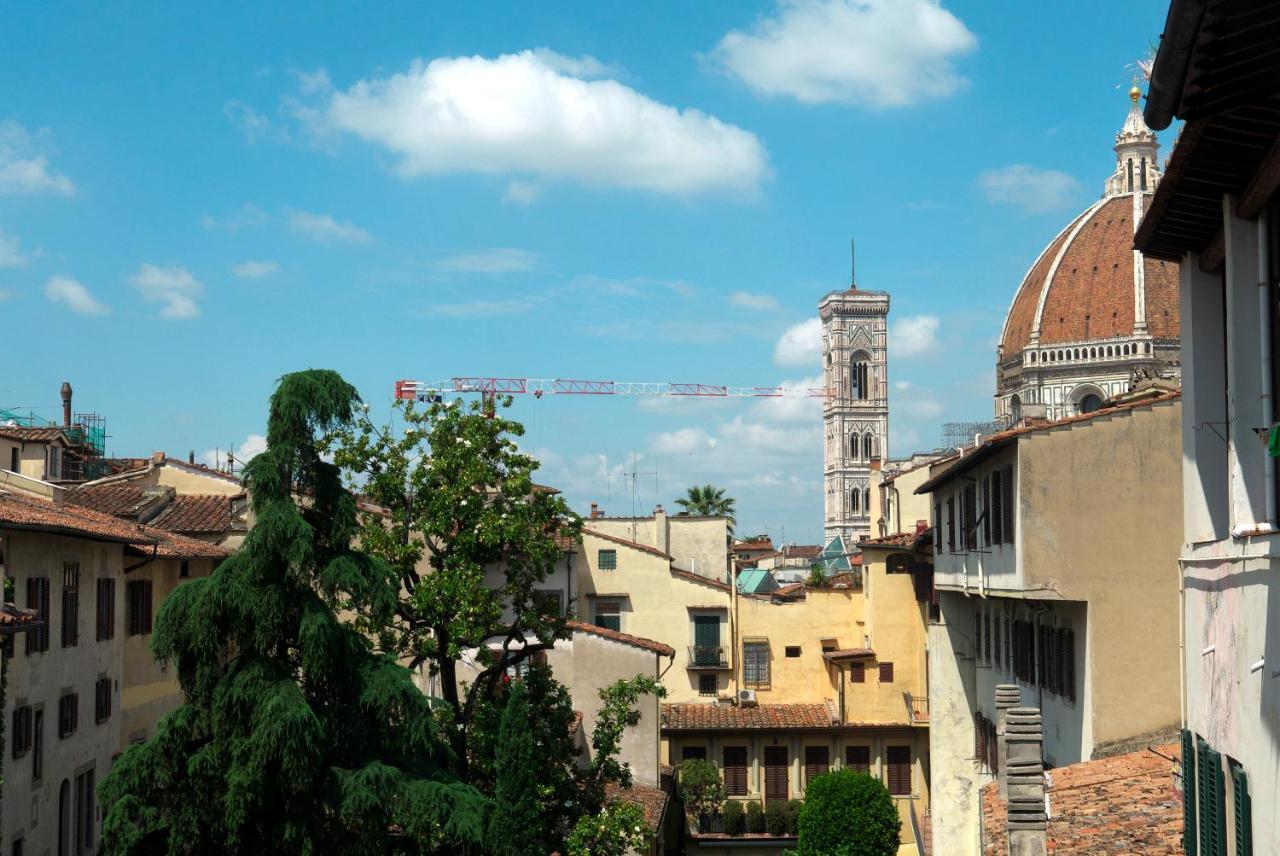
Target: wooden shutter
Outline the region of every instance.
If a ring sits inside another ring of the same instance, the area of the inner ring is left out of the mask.
[[[1198,840],[1196,832],[1196,802],[1195,749],[1192,733],[1184,728],[1181,733],[1181,758],[1183,818],[1183,830],[1182,841],[1186,856],[1198,856],[1197,850]]]
[[[1234,830],[1236,846],[1235,852],[1236,856],[1252,856],[1251,804],[1245,771],[1240,765],[1231,763],[1231,770],[1234,810]]]
[[[730,796],[745,796],[748,792],[748,776],[747,753],[746,747],[723,747],[723,774],[726,794]]]
[[[947,499],[948,535],[947,540],[949,553],[956,553],[956,524],[955,501],[954,497]]]
[[[850,672],[849,674],[851,683],[865,683],[865,665],[861,662],[854,662],[850,664]]]
[[[881,683],[893,683],[894,679],[894,664],[891,662],[883,662],[879,664],[879,678]]]
[[[1003,542],[1002,534],[1003,512],[1003,491],[1002,478],[999,471],[992,471],[987,478],[991,493],[990,512],[991,544],[999,544]]]
[[[1226,821],[1224,809],[1224,784],[1221,766],[1221,755],[1200,740],[1197,753],[1200,828],[1200,853],[1204,856],[1227,856],[1226,845]]]
[[[963,542],[965,550],[977,550],[977,488],[976,483],[967,483],[963,489],[963,506],[962,510],[963,524]]]
[[[989,472],[981,481],[982,487],[982,512],[981,516],[983,523],[983,544],[988,545],[992,544],[991,535],[992,478]]]
[[[1073,703],[1076,699],[1075,683],[1074,640],[1074,632],[1068,628],[1063,630],[1064,649],[1063,676],[1065,696]]]
[[[1007,466],[1001,472],[1001,477],[1003,498],[1002,509],[1003,514],[1002,527],[1002,534],[1006,543],[1014,543],[1014,507],[1016,503],[1013,492],[1013,473],[1012,466]]]
[[[886,748],[887,786],[890,794],[897,796],[908,796],[912,793],[911,782],[911,750],[909,746],[890,746]]]
[[[764,751],[765,773],[765,798],[766,802],[778,800],[784,801],[788,799],[788,751],[786,746],[765,746]]]
[[[985,613],[983,617],[984,647],[985,660],[989,662],[993,661],[991,617],[989,613]]]
[[[858,772],[866,773],[870,772],[870,746],[846,746],[846,767]]]
[[[998,741],[995,722],[988,719],[986,723],[987,733],[986,745],[987,751],[987,765],[989,770],[994,774],[999,773],[999,762]]]
[[[805,776],[805,784],[806,788],[814,777],[827,772],[829,768],[829,749],[825,746],[806,746],[804,750]]]

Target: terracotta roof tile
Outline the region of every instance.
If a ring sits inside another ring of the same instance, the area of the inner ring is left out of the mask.
[[[783,551],[786,556],[792,558],[817,558],[822,552],[823,548],[819,545],[792,545],[784,547]]]
[[[566,626],[577,632],[587,633],[652,651],[664,656],[673,657],[675,653],[674,648],[661,642],[612,630],[576,620],[566,621]]]
[[[29,442],[48,442],[60,438],[66,440],[64,429],[60,427],[30,426],[0,426],[0,437]]]
[[[150,521],[150,525],[172,532],[209,534],[227,532],[233,528],[233,502],[245,495],[241,494],[237,497],[214,495],[176,495],[156,518]]]
[[[730,587],[727,583],[671,566],[670,573],[674,576],[693,582],[705,585],[725,591],[731,591]]]
[[[109,483],[107,484],[92,484],[79,486],[67,491],[65,497],[67,503],[92,509],[107,514],[124,517],[133,517],[138,507],[150,499],[144,494],[144,488],[130,483]]]
[[[619,787],[616,783],[606,783],[605,790],[607,802],[631,802],[640,805],[644,812],[645,821],[653,832],[660,832],[662,819],[668,803],[668,793],[660,788],[634,783],[628,788]]]
[[[1020,285],[1007,316],[1002,338],[1002,353],[1006,359],[1021,351],[1029,341],[1041,292],[1046,278],[1079,216],[1053,240],[1036,261]]]
[[[824,729],[836,724],[826,703],[762,704],[746,707],[715,703],[675,703],[662,705],[662,731],[747,730]]]
[[[831,661],[844,661],[862,659],[874,658],[875,654],[874,650],[869,648],[853,648],[849,649],[841,649],[828,652],[823,652],[824,659]]]
[[[1181,748],[1172,743],[1105,759],[1066,766],[1048,771],[1048,849],[1056,856],[1093,856],[1140,853],[1150,856],[1172,856],[1183,853],[1181,841],[1182,811],[1181,794],[1175,790],[1173,773]],[[1007,854],[1006,804],[999,799],[995,783],[983,787],[981,798],[983,821],[984,854]]]

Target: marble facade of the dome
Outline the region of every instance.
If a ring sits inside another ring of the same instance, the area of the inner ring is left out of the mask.
[[[997,352],[996,418],[1014,421],[1027,414],[1057,419],[1096,409],[1108,398],[1128,391],[1148,378],[1179,379],[1178,265],[1146,258],[1133,249],[1133,236],[1160,178],[1157,135],[1143,122],[1135,87],[1129,112],[1115,142],[1116,168],[1105,183],[1102,197],[1065,227],[1034,262],[1017,291],[1005,321]]]

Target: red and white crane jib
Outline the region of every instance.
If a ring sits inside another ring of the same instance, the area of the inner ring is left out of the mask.
[[[538,398],[548,395],[590,395],[708,397],[718,398],[733,397],[768,398],[788,397],[827,398],[833,393],[825,388],[778,386],[728,386],[697,383],[655,382],[628,382],[604,380],[545,379],[486,377],[455,377],[437,382],[402,380],[395,382],[395,398],[401,400],[428,401],[445,393],[479,394],[487,398],[502,395],[530,394]]]

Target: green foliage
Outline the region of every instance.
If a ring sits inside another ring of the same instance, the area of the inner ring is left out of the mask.
[[[767,804],[765,811],[765,819],[766,831],[771,835],[779,836],[787,834],[789,807],[785,802],[774,801]]]
[[[543,771],[543,758],[533,732],[532,710],[528,701],[528,693],[521,680],[512,686],[501,717],[495,766],[494,808],[486,831],[487,849],[492,856],[518,856],[530,852],[551,852],[553,848],[549,831],[540,819],[541,803],[536,780]]]
[[[687,812],[695,817],[704,814],[712,814],[719,811],[725,800],[725,790],[719,772],[713,763],[700,759],[690,759],[681,763],[679,771],[679,781],[680,795]]]
[[[736,500],[725,495],[725,489],[708,484],[703,486],[695,486],[687,489],[686,496],[675,500],[675,504],[682,508],[680,516],[724,516],[728,518],[731,532],[735,522]]]
[[[599,813],[583,815],[578,821],[567,840],[566,847],[568,856],[624,856],[632,851],[645,852],[653,838],[653,832],[646,823],[643,810],[639,805],[629,802],[617,802],[606,805]]]
[[[787,802],[787,835],[798,835],[799,817],[800,813],[803,807],[803,800],[794,799]]]
[[[821,566],[815,563],[811,568],[805,584],[811,588],[824,588],[828,586],[828,580]]]
[[[730,800],[725,803],[722,812],[723,830],[725,834],[736,836],[741,835],[746,831],[746,819],[741,802]]]
[[[866,773],[841,770],[816,776],[807,786],[805,802],[800,814],[797,856],[892,856],[898,852],[901,821],[892,799],[884,785]]]
[[[766,823],[764,811],[758,802],[753,801],[747,804],[746,819],[747,831],[750,833],[764,833],[766,830]]]
[[[390,832],[397,827],[419,852],[457,852],[481,840],[486,799],[448,773],[452,754],[439,737],[427,701],[392,655],[374,650],[367,636],[337,617],[338,606],[385,623],[395,605],[397,582],[385,562],[352,547],[358,533],[356,500],[342,485],[338,465],[323,461],[317,435],[350,426],[360,403],[355,390],[333,371],[305,371],[283,377],[270,402],[266,449],[244,469],[256,522],[241,548],[209,577],[190,581],[168,597],[157,614],[151,648],[159,660],[173,662],[186,703],[162,719],[149,742],[131,748],[117,762],[100,787],[100,802],[108,808],[101,842],[106,853],[138,853],[383,853],[405,847]]]
[[[593,753],[590,773],[584,795],[584,806],[587,811],[596,811],[604,803],[604,786],[610,782],[623,788],[630,787],[632,780],[629,766],[617,760],[622,736],[626,728],[634,725],[640,720],[637,705],[643,695],[653,695],[660,699],[666,696],[666,689],[653,678],[638,675],[630,679],[618,681],[598,691],[603,704],[598,714],[592,738]]]

